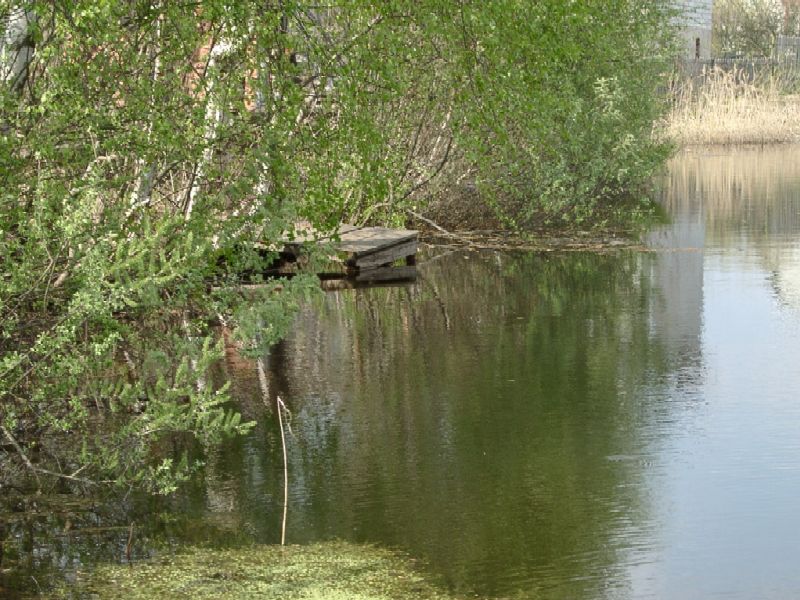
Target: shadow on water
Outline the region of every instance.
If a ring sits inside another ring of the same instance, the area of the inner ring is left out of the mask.
[[[787,472],[800,471],[800,451],[791,437],[800,415],[774,380],[799,386],[798,375],[775,374],[795,358],[799,314],[783,310],[800,304],[800,148],[679,156],[664,180],[664,205],[672,222],[655,228],[647,239],[654,252],[543,254],[476,252],[432,253],[420,261],[418,282],[414,286],[333,292],[301,312],[292,333],[268,357],[269,403],[265,406],[255,365],[231,351],[221,366],[246,418],[258,422],[252,432],[207,457],[205,471],[179,497],[155,502],[132,498],[112,509],[50,510],[0,514],[7,532],[0,585],[33,588],[30,577],[69,577],[99,561],[124,561],[130,521],[138,523],[133,559],[174,550],[187,543],[218,546],[279,541],[283,494],[280,434],[273,408],[278,395],[291,409],[289,543],[306,543],[335,539],[376,544],[408,551],[454,591],[501,597],[541,598],[788,597],[800,587],[792,566],[767,544],[754,557],[733,542],[754,535],[743,523],[758,522],[787,556],[792,556],[791,526],[800,524],[789,512],[798,490],[770,468],[769,458]],[[777,579],[774,588],[763,586],[747,563],[758,562]],[[732,545],[709,542],[712,532]],[[761,512],[760,498],[776,520]]]

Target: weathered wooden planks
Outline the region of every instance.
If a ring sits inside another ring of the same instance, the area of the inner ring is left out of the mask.
[[[293,265],[301,256],[304,248],[314,244],[325,244],[332,251],[331,266],[336,270],[336,263],[347,272],[343,274],[363,283],[376,283],[384,281],[410,280],[416,278],[416,271],[413,267],[418,246],[418,232],[412,230],[396,229],[381,227],[357,227],[347,224],[341,225],[335,233],[319,233],[306,222],[295,225],[293,232],[282,240],[284,245],[281,255],[285,265]],[[384,269],[401,260],[405,261],[406,267],[392,268],[390,273]],[[335,274],[331,273],[319,274],[326,280]]]
[[[418,232],[410,230],[399,230],[380,227],[369,227],[349,231],[342,234],[336,250],[343,256],[346,265],[360,269],[372,268],[393,263],[398,260],[415,256],[417,249]]]
[[[348,266],[360,269],[372,268],[393,263],[397,260],[402,259],[415,254],[417,249],[417,244],[416,240],[411,240],[373,252],[359,256],[347,258],[346,262]]]
[[[308,222],[301,222],[295,226],[294,231],[290,234],[285,235],[282,241],[284,245],[283,253],[291,257],[296,257],[300,255],[304,246],[310,244],[331,242],[337,235],[342,236],[359,229],[358,227],[348,224],[342,224],[335,232],[329,233],[322,233],[315,229]]]
[[[340,241],[337,247],[341,251],[349,254],[356,258],[406,242],[417,240],[418,232],[409,230],[392,229],[381,227],[365,227],[342,232]]]

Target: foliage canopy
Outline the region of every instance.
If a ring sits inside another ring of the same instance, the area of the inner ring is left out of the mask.
[[[780,0],[716,0],[713,16],[713,37],[716,53],[725,56],[741,56],[772,57],[778,35],[789,32],[784,29],[785,8]]]
[[[398,222],[436,190],[457,190],[464,180],[473,183],[510,224],[523,226],[541,217],[584,220],[602,203],[639,195],[666,150],[651,140],[651,126],[662,110],[655,91],[670,47],[669,2],[660,0],[443,2],[439,0],[344,1],[329,9],[299,1],[203,0],[189,4],[157,0],[57,0],[49,2],[1,0],[0,87],[0,419],[4,440],[3,464],[77,482],[104,480],[169,493],[192,466],[167,443],[179,435],[208,444],[248,428],[228,405],[227,387],[215,384],[209,370],[224,352],[219,332],[209,320],[225,325],[244,348],[257,355],[287,331],[295,305],[315,288],[310,275],[265,285],[256,295],[239,291],[235,284],[262,271],[275,249],[300,218],[324,229],[346,220]]]

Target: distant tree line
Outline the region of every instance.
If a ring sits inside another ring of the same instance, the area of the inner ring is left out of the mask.
[[[795,0],[715,0],[713,15],[713,43],[716,56],[724,57],[773,57],[779,36],[800,36],[800,3]]]

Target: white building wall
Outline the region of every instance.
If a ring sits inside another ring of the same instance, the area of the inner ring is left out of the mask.
[[[682,29],[683,53],[684,58],[694,58],[707,59],[711,57],[711,40],[712,22],[713,0],[675,0],[675,5],[679,9]]]

